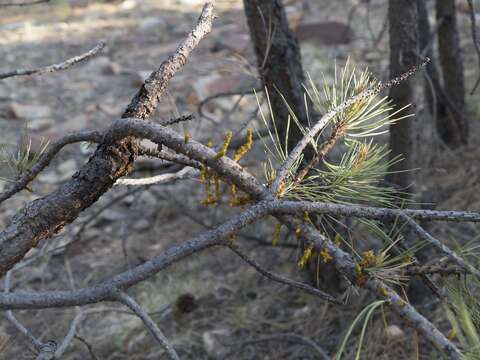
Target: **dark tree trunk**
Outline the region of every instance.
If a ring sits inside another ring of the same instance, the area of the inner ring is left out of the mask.
[[[288,24],[284,8],[281,0],[244,0],[244,6],[252,41],[257,59],[259,72],[264,85],[268,88],[273,111],[280,131],[284,135],[286,122],[289,114],[288,109],[277,90],[282,94],[302,124],[307,124],[307,115],[304,103],[304,92],[302,86],[305,82],[299,46]],[[290,150],[302,136],[296,127],[292,126],[290,130],[288,145]]]
[[[418,20],[419,48],[422,55],[431,58],[430,62],[426,67],[425,94],[429,112],[436,117],[434,118],[447,116],[446,103],[444,95],[444,91],[441,85],[439,74],[433,56],[433,42],[436,37],[432,35],[429,19],[429,15],[425,0],[417,0],[418,16]]]
[[[390,44],[390,77],[392,78],[412,68],[419,62],[418,51],[417,22],[417,7],[416,0],[390,0],[388,9]],[[389,170],[395,172],[388,175],[387,180],[404,191],[414,194],[415,189],[414,185],[415,176],[413,171],[404,171],[416,168],[416,143],[415,122],[414,118],[410,117],[390,126],[390,136],[391,158],[401,154],[404,160],[394,165]],[[414,102],[413,95],[413,81],[409,79],[390,89],[390,96],[397,109]],[[406,108],[400,116],[412,112],[412,108]]]
[[[457,27],[455,0],[436,0],[436,17],[439,24],[438,35],[439,55],[442,69],[445,94],[449,103],[446,116],[437,116],[437,130],[442,140],[451,148],[455,148],[468,142],[468,124],[465,112],[465,105],[463,68],[461,52]]]

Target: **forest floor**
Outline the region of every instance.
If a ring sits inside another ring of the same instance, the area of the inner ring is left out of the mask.
[[[2,9],[0,24],[0,72],[57,63],[88,50],[102,40],[108,44],[99,56],[66,71],[40,76],[12,78],[0,81],[0,144],[14,150],[21,137],[31,137],[33,149],[38,149],[43,139],[54,140],[69,131],[104,128],[119,117],[147,75],[171,53],[195,23],[202,5],[200,0],[126,0],[122,1],[54,0],[50,3],[27,7]],[[320,357],[308,341],[313,341],[330,356],[334,355],[348,327],[362,308],[375,299],[364,292],[352,294],[346,306],[336,306],[266,280],[227,250],[211,249],[176,264],[131,290],[147,309],[184,359],[316,359]],[[46,245],[51,250],[76,239],[74,243],[37,260],[34,264],[13,273],[13,290],[31,290],[80,288],[134,265],[219,223],[238,211],[223,204],[213,208],[200,205],[205,194],[197,178],[170,184],[138,188],[115,187]],[[249,91],[256,86],[255,60],[251,49],[241,1],[218,0],[214,29],[193,53],[186,67],[175,76],[153,119],[158,121],[189,113],[196,114],[196,120],[177,127],[199,141],[220,143],[227,131],[262,125],[258,119],[250,119],[258,106],[252,94],[216,98],[205,105],[208,119],[198,116],[198,104],[208,96],[229,91]],[[348,59],[361,69],[368,66],[380,80],[388,77],[388,30],[380,38],[386,15],[386,1],[371,1],[370,9],[354,0],[289,1],[288,12],[293,25],[298,26],[305,69],[316,82],[324,72],[327,81],[332,79],[335,59],[341,65]],[[467,95],[471,128],[471,144],[456,151],[445,150],[434,137],[423,104],[417,104],[418,121],[426,124],[421,137],[430,139],[419,151],[422,167],[418,170],[420,201],[438,209],[480,211],[480,153],[477,148],[480,137],[480,93],[479,89],[473,96]],[[73,341],[63,358],[68,359],[96,359],[162,359],[162,352],[136,317],[110,304],[95,305],[103,311],[89,313],[79,328],[79,337]],[[362,359],[410,359],[419,351],[421,356],[432,358],[432,349],[392,313],[387,312],[388,326],[384,326],[380,316],[373,318],[366,334]],[[280,246],[270,247],[274,222],[270,220],[250,227],[239,237],[239,244],[267,268],[290,277],[309,281],[308,272],[295,266],[300,252],[293,236],[281,233]],[[27,202],[49,193],[71,176],[88,158],[94,147],[77,144],[66,148],[32,185],[33,192],[21,192],[0,206],[0,229]],[[18,311],[17,316],[38,338],[61,341],[75,313],[75,309],[53,309],[38,311]],[[29,346],[2,316],[0,323],[0,359],[34,358]],[[468,13],[458,12],[465,66],[466,89],[471,89],[479,72],[471,39]],[[429,229],[444,240],[464,242],[479,239],[478,227],[435,225]],[[431,300],[420,305],[420,310],[447,333],[450,329],[440,305]],[[245,166],[256,174],[261,174],[262,147],[260,143],[245,160]],[[147,159],[137,165],[135,176],[156,175],[159,163]],[[358,337],[357,331],[349,342],[345,358],[354,358]],[[339,33],[347,23],[354,35],[344,43]],[[300,33],[304,23],[315,24],[317,33]],[[7,167],[0,167],[0,177],[10,177]],[[0,181],[0,191],[9,184]]]

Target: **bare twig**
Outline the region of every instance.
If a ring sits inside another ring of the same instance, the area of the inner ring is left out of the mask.
[[[91,344],[84,338],[78,335],[75,335],[74,338],[82,343],[86,346],[92,360],[99,360],[95,353],[93,348]]]
[[[165,183],[183,179],[190,175],[199,171],[187,167],[185,167],[178,172],[174,173],[163,174],[145,178],[133,179],[135,178],[125,179],[119,179],[114,185],[127,186],[141,186],[157,184]]]
[[[239,95],[241,96],[250,95],[263,91],[263,88],[253,89],[254,83],[251,89],[239,90],[235,91],[225,92],[211,95],[207,97],[200,101],[197,107],[197,111],[200,117],[204,118],[210,121],[216,125],[220,122],[205,114],[204,109],[205,105],[214,100],[218,98],[234,96]],[[232,108],[233,111],[238,105],[238,102]]]
[[[0,3],[0,7],[10,7],[19,6],[17,7],[26,6],[30,6],[39,4],[46,3],[50,2],[50,0],[36,0],[32,1],[23,2],[5,3]]]
[[[141,319],[148,330],[158,343],[164,348],[171,359],[175,360],[179,360],[178,355],[168,340],[164,335],[155,322],[151,318],[148,314],[134,299],[124,292],[119,291],[116,296],[117,300],[125,305],[129,308]]]
[[[99,53],[105,46],[105,42],[101,42],[89,51],[85,53],[71,58],[65,61],[60,63],[38,68],[32,69],[20,69],[7,72],[3,73],[0,73],[0,79],[18,76],[39,75],[65,70],[69,68],[74,65],[87,60],[93,57]]]
[[[123,114],[122,118],[135,117],[145,119],[151,114],[156,107],[159,100],[165,91],[170,80],[185,64],[191,52],[199,43],[202,38],[211,31],[214,15],[212,2],[207,2],[203,8],[202,12],[196,26],[185,40],[179,45],[177,49],[167,60],[163,62],[158,70],[153,72],[145,82]]]
[[[186,257],[208,248],[219,245],[229,245],[225,239],[230,235],[247,225],[262,218],[268,214],[269,207],[267,202],[259,202],[223,224],[207,232],[166,250],[153,258],[134,268],[123,272],[92,286],[80,289],[67,291],[19,292],[0,294],[0,310],[19,309],[37,309],[51,307],[64,307],[85,305],[113,299],[116,289],[124,290],[152,276],[172,264]]]
[[[49,165],[51,161],[63,147],[69,144],[86,141],[100,143],[103,138],[103,133],[100,131],[85,131],[76,133],[68,134],[52,143],[48,145],[47,149],[40,157],[34,166],[19,179],[12,184],[9,189],[0,194],[0,203],[8,199],[16,193],[21,191],[27,187],[30,182],[34,180],[39,173]]]
[[[437,274],[442,276],[451,275],[455,275],[457,276],[466,274],[465,270],[458,266],[452,265],[454,266],[434,265],[428,265],[422,266],[414,265],[406,268],[401,272],[407,276],[422,275],[433,274]],[[439,291],[434,291],[437,293]]]
[[[328,203],[299,201],[283,201],[276,204],[278,213],[289,213],[291,214],[305,211],[320,214],[326,214],[357,217],[382,220],[400,218],[398,217],[407,216],[412,219],[427,221],[440,221],[463,222],[480,222],[480,213],[476,212],[450,211],[410,209],[397,209],[373,207],[357,205],[345,205]]]
[[[62,342],[57,348],[52,359],[61,359],[62,356],[67,349],[74,337],[76,333],[77,329],[78,326],[83,319],[84,315],[85,315],[83,311],[79,311],[74,318],[70,325],[69,329]]]
[[[419,237],[425,240],[436,247],[445,254],[446,254],[448,258],[468,272],[477,276],[480,277],[480,271],[466,261],[452,250],[437,239],[432,236],[419,225],[409,217],[406,215],[401,216],[411,227]]]
[[[183,122],[185,122],[190,121],[194,119],[194,117],[192,114],[188,114],[188,115],[181,116],[177,118],[173,118],[163,122],[162,123],[163,126],[169,126]]]
[[[36,338],[23,324],[18,321],[11,310],[7,310],[5,315],[7,319],[17,330],[20,333],[31,343],[37,351],[40,351],[44,345],[41,341]],[[6,275],[5,279],[4,292],[6,294],[10,292],[11,278],[11,270]]]
[[[248,264],[258,271],[262,275],[271,280],[277,282],[287,285],[291,287],[299,289],[327,301],[338,304],[342,304],[342,302],[338,300],[331,295],[311,286],[307,284],[292,280],[277,274],[271,272],[266,270],[238,248],[238,247],[233,244],[230,247],[230,249]]]
[[[196,168],[200,170],[202,166],[200,162],[191,159],[183,155],[181,155],[170,152],[154,150],[152,149],[140,148],[138,154],[140,156],[145,156],[155,158],[182,165]],[[169,167],[172,164],[168,164]]]

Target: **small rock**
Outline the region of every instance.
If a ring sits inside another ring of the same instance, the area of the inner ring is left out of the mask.
[[[53,119],[49,118],[39,118],[37,119],[32,119],[32,120],[28,122],[28,128],[33,131],[42,131],[48,129],[54,125],[55,125],[55,121]]]
[[[162,19],[157,16],[153,17],[148,17],[142,20],[141,21],[139,25],[139,29],[145,31],[156,29],[155,30],[163,29],[165,23]]]
[[[77,170],[77,165],[75,160],[71,159],[69,159],[58,166],[57,170],[59,171],[60,175],[59,180],[62,181],[66,180],[72,177],[72,176]]]
[[[399,326],[395,325],[390,325],[385,328],[385,335],[388,340],[399,340],[403,338],[404,338],[405,334],[404,332]]]
[[[10,89],[5,86],[1,86],[1,83],[0,85],[0,101],[9,101],[13,99],[14,97],[14,95]]]
[[[139,205],[140,204],[142,204],[143,209],[149,209],[154,212],[157,208],[159,204],[157,199],[151,192],[147,191],[140,193],[139,197],[137,197]]]
[[[43,105],[21,104],[13,101],[10,105],[8,110],[11,116],[16,119],[22,119],[29,120],[41,118],[46,118],[51,116],[51,111],[49,107]]]
[[[105,209],[100,215],[100,217],[101,219],[109,222],[113,222],[123,220],[125,219],[125,213],[121,211],[113,209]]]
[[[120,6],[120,9],[123,10],[131,10],[135,8],[138,5],[136,0],[124,0]]]
[[[148,230],[150,227],[150,222],[146,219],[140,219],[140,220],[135,222],[132,227],[133,229],[137,231],[141,231]]]
[[[220,342],[218,338],[230,336],[228,330],[222,329],[216,329],[218,330],[207,331],[202,334],[202,339],[205,349],[209,355],[215,358],[221,358],[223,354],[225,354],[226,350],[227,350],[225,346]]]
[[[102,71],[105,67],[109,66],[112,61],[106,56],[97,56],[89,61],[86,65],[86,66],[90,72],[93,71]]]
[[[216,39],[212,48],[211,49],[212,52],[217,52],[221,51],[226,50],[242,54],[250,46],[251,42],[249,34],[238,27],[234,27],[234,28],[223,31],[220,36]]]
[[[107,75],[118,75],[120,72],[121,74],[122,69],[121,65],[117,63],[112,61],[107,64],[103,66],[101,70],[102,74]]]
[[[51,171],[42,173],[38,176],[38,180],[43,183],[52,184],[57,184],[59,181],[59,177],[55,172]]]

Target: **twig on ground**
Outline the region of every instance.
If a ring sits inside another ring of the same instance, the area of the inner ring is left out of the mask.
[[[38,68],[32,69],[20,69],[2,73],[0,73],[0,79],[3,79],[17,76],[40,75],[48,73],[51,73],[67,69],[74,65],[87,60],[93,57],[99,53],[105,46],[105,42],[101,42],[89,51],[85,53],[78,56],[73,57],[65,61],[60,63]]]
[[[90,356],[92,360],[99,360],[95,353],[92,345],[84,338],[78,335],[75,335],[74,338],[82,343],[86,346]]]
[[[310,339],[304,336],[298,334],[288,333],[281,333],[277,334],[271,334],[252,339],[253,340],[239,341],[241,342],[231,344],[231,346],[240,347],[246,346],[251,344],[255,344],[261,342],[278,341],[282,342],[284,341],[289,342],[300,343],[308,346],[315,350],[320,357],[325,360],[331,360],[332,358],[328,355],[326,351],[320,347],[317,343]]]
[[[116,295],[116,299],[123,304],[129,308],[141,319],[148,330],[155,339],[165,350],[171,359],[175,360],[179,360],[178,355],[168,340],[164,335],[155,322],[151,318],[148,314],[134,299],[124,292],[118,291]]]

